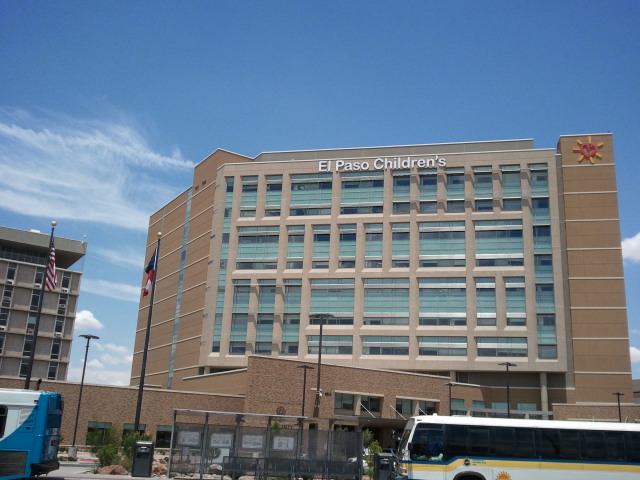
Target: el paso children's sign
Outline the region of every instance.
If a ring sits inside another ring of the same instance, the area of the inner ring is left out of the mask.
[[[356,161],[348,160],[323,160],[318,162],[318,172],[348,172],[367,171],[372,170],[376,171],[385,170],[410,169],[417,168],[421,169],[426,168],[446,167],[446,159],[437,155],[431,158],[413,157],[381,157],[371,160],[360,160]]]

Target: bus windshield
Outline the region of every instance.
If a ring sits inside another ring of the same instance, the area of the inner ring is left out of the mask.
[[[442,461],[444,453],[444,430],[442,425],[417,424],[411,441],[409,444],[409,454],[411,460],[422,461]]]

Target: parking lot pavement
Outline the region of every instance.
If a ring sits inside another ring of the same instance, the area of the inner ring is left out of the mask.
[[[60,462],[60,469],[51,472],[46,478],[48,480],[67,480],[71,479],[78,480],[82,479],[93,480],[132,480],[132,478],[139,478],[143,479],[147,477],[132,477],[129,475],[109,475],[93,474],[93,463],[89,462]],[[152,477],[148,477],[158,480],[168,479],[167,477],[159,476]]]

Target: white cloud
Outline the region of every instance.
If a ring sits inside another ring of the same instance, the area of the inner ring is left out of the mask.
[[[636,347],[632,346],[630,348],[631,363],[639,363],[640,361],[640,349]]]
[[[633,237],[627,238],[622,241],[622,252],[624,260],[629,260],[633,262],[640,262],[640,232]]]
[[[142,269],[144,265],[143,248],[136,250],[131,249],[127,250],[114,250],[97,247],[95,248],[91,248],[91,252],[107,260],[112,264],[121,266],[132,267]]]
[[[180,187],[172,187],[167,183],[179,172],[189,173],[194,164],[183,159],[178,151],[168,156],[154,152],[137,129],[127,124],[100,120],[75,119],[61,115],[42,113],[37,118],[28,112],[0,107],[0,207],[22,215],[92,222],[138,230],[146,230],[149,216],[149,205],[161,205],[181,191]],[[160,177],[167,174],[167,181]]]
[[[130,369],[126,370],[122,370],[98,368],[91,367],[91,362],[88,362],[85,374],[85,383],[94,384],[124,386],[129,385],[130,377]],[[68,381],[73,382],[80,382],[82,377],[82,367],[79,368],[71,366],[68,371]]]
[[[100,360],[96,359],[92,359],[87,363],[87,367],[101,369],[105,368],[105,366]]]
[[[118,283],[102,280],[95,280],[88,278],[83,278],[81,285],[81,292],[87,292],[118,300],[121,300],[138,303],[141,295],[141,286],[138,287],[126,284]]]
[[[76,318],[74,324],[74,330],[80,330],[101,329],[105,327],[94,315],[91,311],[87,310],[82,310],[76,313]]]

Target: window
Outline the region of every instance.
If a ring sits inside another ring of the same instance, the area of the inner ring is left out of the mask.
[[[483,212],[484,211],[493,211],[493,178],[491,166],[487,166],[485,167],[473,167],[474,181],[475,211]]]
[[[405,336],[362,336],[362,351],[363,355],[409,355],[409,337]]]
[[[430,214],[437,213],[437,175],[435,172],[420,174],[420,214]]]
[[[57,311],[58,315],[64,315],[66,314],[68,298],[68,295],[64,294],[60,294],[59,296],[58,303],[58,309]]]
[[[477,322],[478,326],[496,326],[496,302],[495,281],[495,277],[479,277],[475,279],[476,285],[476,300]]]
[[[1,355],[4,351],[4,346],[6,338],[6,333],[4,332],[0,332],[0,353]],[[2,436],[0,433],[0,437]]]
[[[461,326],[466,325],[466,278],[434,278],[419,278],[419,321],[420,325],[438,325]]]
[[[282,188],[282,175],[267,175],[266,180],[265,216],[269,217],[280,216],[280,212]]]
[[[12,296],[13,292],[13,287],[8,285],[5,285],[3,290],[2,307],[11,307]]]
[[[419,266],[428,268],[433,267],[465,267],[465,227],[464,222],[422,222],[418,224],[419,230]]]
[[[363,320],[365,325],[409,325],[409,278],[386,278],[384,279],[363,279],[364,289],[364,299]]]
[[[158,425],[156,434],[155,443],[156,448],[170,448],[171,444],[171,440],[172,426],[170,425]]]
[[[393,178],[393,214],[406,214],[410,213],[410,193],[411,189],[410,172],[405,170],[397,170],[392,172]]]
[[[309,316],[311,324],[317,324],[321,321],[316,316],[323,314],[329,314],[333,317],[323,321],[329,324],[344,325],[353,325],[354,307],[355,283],[355,279],[310,279],[311,287],[310,311]]]
[[[53,339],[51,347],[50,358],[53,360],[57,360],[60,358],[61,344],[61,339]]]
[[[292,225],[287,227],[288,237],[287,262],[286,269],[303,269],[304,249],[304,237],[305,229],[304,225]]]
[[[533,231],[534,251],[536,254],[541,253],[551,253],[551,235],[550,226],[537,226],[533,225]]]
[[[380,397],[370,396],[366,395],[362,395],[360,402],[362,408],[367,410],[368,412],[377,413],[381,412],[382,398]]]
[[[15,282],[16,277],[17,265],[16,263],[8,263],[7,265],[6,280],[8,281],[7,283],[11,282]]]
[[[354,411],[354,394],[341,393],[335,392],[334,409],[337,410],[341,410]]]
[[[338,268],[355,268],[356,250],[356,224],[344,224],[339,226],[339,255]]]
[[[493,357],[527,357],[527,337],[476,337],[478,356]]]
[[[531,192],[532,196],[545,196],[549,194],[548,183],[548,177],[547,164],[530,164],[529,168],[531,172],[530,175],[530,184]]]
[[[467,356],[467,338],[462,336],[458,337],[436,336],[427,336],[425,337],[418,337],[419,347],[419,355],[424,356]]]
[[[442,461],[444,454],[444,431],[442,426],[432,425],[434,426],[418,425],[414,433],[411,444],[411,451],[409,452],[411,460],[420,461]],[[455,440],[454,436],[450,434],[449,441],[449,447],[453,447]],[[467,454],[461,454],[464,456]]]
[[[506,312],[507,326],[526,326],[526,310],[525,283],[524,277],[504,277],[505,286]]]
[[[533,198],[531,210],[532,210],[533,221],[535,224],[544,223],[548,223],[550,219],[549,204],[549,198]]]
[[[476,250],[476,266],[522,266],[524,263],[524,250],[522,234],[522,220],[498,220],[496,221],[478,221],[474,222],[475,226]]]
[[[241,176],[242,186],[242,196],[240,208],[240,217],[255,217],[256,213],[258,182],[258,176]]]
[[[37,311],[38,309],[39,304],[40,300],[41,292],[42,291],[34,289],[31,294],[30,309],[32,311]]]
[[[365,268],[382,268],[383,236],[383,228],[381,223],[376,223],[374,224],[365,224]]]
[[[405,416],[410,416],[413,414],[412,405],[413,403],[411,399],[396,398],[396,404],[395,409],[398,414]]]
[[[48,380],[56,380],[58,371],[59,363],[56,361],[51,361],[48,366],[47,377]]]
[[[502,193],[505,198],[521,197],[521,190],[520,167],[516,165],[501,166],[502,180]]]
[[[557,359],[557,340],[555,315],[551,314],[539,314],[537,317],[538,345],[538,358],[543,359]]]
[[[276,226],[263,226],[259,227],[238,227],[238,247],[236,268],[240,270],[251,269],[261,270],[277,268],[278,250],[280,232],[280,228]]]
[[[312,250],[313,257],[312,268],[317,269],[329,269],[330,245],[330,233],[331,225],[313,225],[313,252]]]
[[[8,327],[9,319],[9,314],[10,310],[6,308],[1,308],[0,311],[0,327]]]
[[[290,211],[290,216],[321,215],[331,215],[332,191],[332,174],[296,174],[291,176],[291,188]]]
[[[410,265],[410,232],[409,223],[391,223],[392,233],[392,268],[408,268]]]
[[[342,173],[341,214],[369,214],[382,213],[383,209],[384,193],[384,172],[361,172],[356,173]]]
[[[322,348],[322,354],[344,354],[351,355],[353,350],[353,338],[349,336],[323,335]],[[308,349],[308,354],[318,354],[319,348],[319,335],[311,335],[307,337]]]

